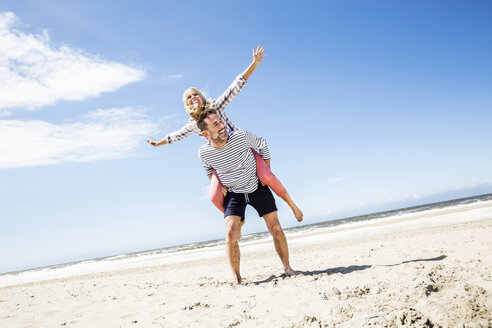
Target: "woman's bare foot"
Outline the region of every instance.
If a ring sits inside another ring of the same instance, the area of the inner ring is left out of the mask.
[[[292,204],[291,208],[298,222],[301,222],[303,219],[303,212],[299,209],[295,203],[292,203]]]
[[[289,206],[292,210],[297,221],[300,222],[303,220],[303,214],[301,210],[299,209],[290,196],[287,192],[285,194],[280,197],[289,205]]]

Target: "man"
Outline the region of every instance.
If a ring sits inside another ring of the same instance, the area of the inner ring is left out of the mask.
[[[272,236],[276,250],[284,267],[285,275],[290,276],[297,274],[290,266],[287,242],[278,219],[276,204],[270,189],[266,186],[262,186],[256,174],[256,167],[254,157],[251,148],[258,149],[261,156],[269,163],[269,153],[267,145],[263,138],[241,130],[236,131],[229,135],[223,122],[216,111],[212,109],[202,112],[197,122],[197,126],[210,141],[199,148],[199,156],[210,179],[215,169],[221,182],[228,189],[224,199],[224,214],[226,226],[226,251],[233,274],[235,284],[241,284],[240,265],[240,253],[238,243],[241,237],[241,230],[244,220],[246,205],[249,204],[255,208],[260,216],[264,219],[268,229]]]

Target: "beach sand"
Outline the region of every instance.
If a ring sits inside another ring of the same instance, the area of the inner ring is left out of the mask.
[[[287,235],[292,267],[300,272],[296,277],[285,277],[271,240],[241,244],[241,270],[245,283],[237,288],[230,285],[231,276],[223,246],[202,250],[193,256],[184,253],[141,263],[130,268],[119,266],[99,272],[90,273],[53,279],[46,275],[38,279],[18,277],[0,286],[0,328],[39,327],[344,327],[492,327],[492,202],[488,201],[352,225],[332,228],[319,232],[306,232]]]

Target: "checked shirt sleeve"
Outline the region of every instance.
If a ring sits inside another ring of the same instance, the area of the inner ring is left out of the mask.
[[[171,144],[177,141],[179,141],[187,137],[194,132],[201,134],[196,124],[193,120],[189,120],[182,128],[176,131],[172,132],[168,134],[164,137],[166,139],[167,143],[167,144]]]
[[[243,75],[239,74],[232,83],[222,95],[218,98],[213,101],[213,107],[223,114],[225,108],[234,98],[241,90],[247,82],[242,76]]]

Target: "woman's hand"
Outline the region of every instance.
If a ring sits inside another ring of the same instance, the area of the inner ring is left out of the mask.
[[[147,142],[151,145],[154,146],[158,146],[157,142],[150,138],[147,138]]]
[[[221,186],[221,190],[223,194],[224,198],[226,196],[227,192],[227,190],[228,188],[224,186]]]
[[[258,65],[259,64],[260,64],[263,59],[267,57],[265,56],[263,56],[264,51],[264,47],[263,47],[259,45],[255,51],[255,49],[251,50],[253,51],[253,62]]]
[[[255,49],[251,50],[253,51],[253,61],[246,69],[242,74],[242,77],[247,81],[255,70],[266,56],[263,56],[264,50],[263,46],[258,46],[256,50]]]
[[[147,138],[147,142],[151,145],[156,147],[157,146],[166,145],[167,143],[167,139],[165,138],[161,139],[163,140],[157,141],[156,141],[150,138]]]

